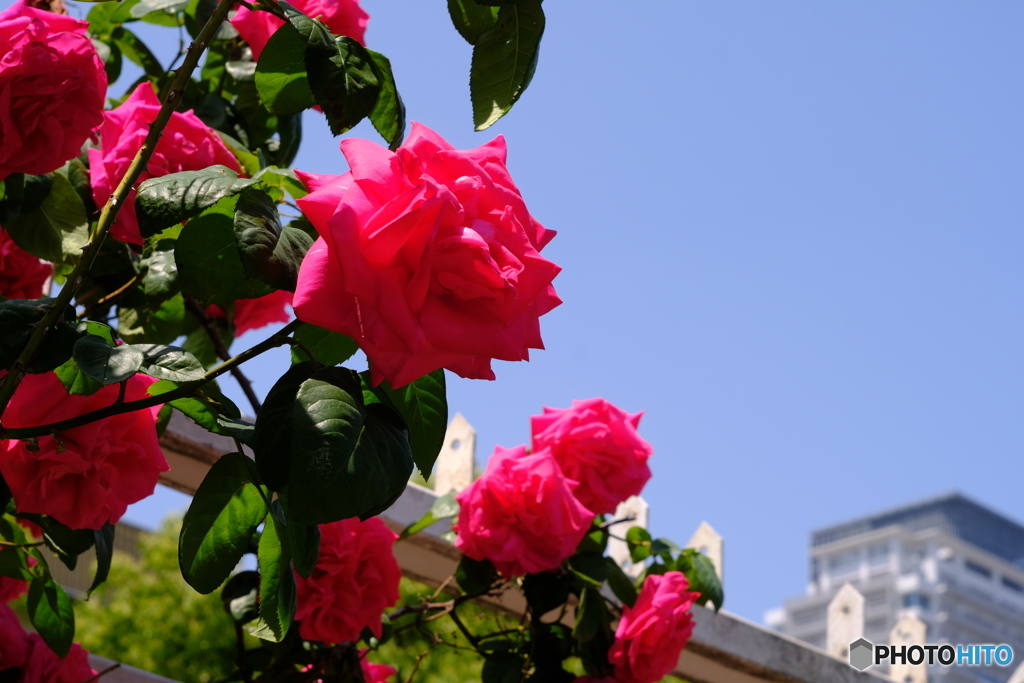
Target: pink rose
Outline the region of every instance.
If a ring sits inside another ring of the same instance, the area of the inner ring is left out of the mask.
[[[672,571],[664,574],[648,576],[633,608],[624,606],[613,644],[608,653],[608,661],[613,665],[615,678],[622,683],[653,683],[660,680],[675,668],[679,657],[693,630],[691,607],[699,594],[687,591],[688,583],[683,573]]]
[[[5,605],[27,592],[28,588],[28,582],[23,580],[5,576],[0,576],[0,604]],[[1,549],[0,554],[20,552],[19,550],[13,548]]]
[[[44,282],[53,274],[53,266],[18,247],[5,230],[0,229],[0,295],[8,299],[35,299],[42,296]]]
[[[148,81],[139,85],[125,102],[115,109],[104,113],[100,149],[89,149],[90,175],[94,200],[97,206],[104,206],[126,172],[158,114],[161,104]],[[215,131],[207,126],[191,111],[173,113],[145,172],[141,174],[135,186],[148,179],[184,171],[201,170],[213,165],[222,165],[241,173],[239,164]],[[110,234],[115,239],[141,245],[143,242],[136,216],[134,189],[119,213]]]
[[[466,555],[477,560],[489,559],[506,578],[555,569],[573,553],[585,535],[594,516],[572,493],[577,483],[564,476],[550,451],[542,450],[527,455],[525,445],[506,450],[498,446],[483,475],[456,496],[460,506],[455,545]]]
[[[0,14],[0,159],[0,180],[13,173],[43,174],[53,171],[80,154],[82,145],[102,122],[107,82],[104,66],[87,34],[88,22],[30,7],[22,0],[17,1]]]
[[[276,290],[270,294],[254,299],[240,299],[235,302],[233,320],[236,338],[250,330],[258,329],[270,324],[278,322],[287,322],[291,319],[286,307],[292,303],[292,293],[284,290]],[[212,317],[227,318],[224,309],[216,305],[207,306],[207,314]]]
[[[0,671],[13,667],[23,667],[27,658],[30,646],[28,634],[24,630],[15,612],[5,604],[0,606]]]
[[[571,408],[562,410],[544,407],[544,415],[531,417],[532,450],[550,449],[565,475],[580,483],[574,493],[581,503],[596,514],[613,513],[619,503],[634,495],[638,495],[652,475],[646,462],[654,449],[636,432],[642,413],[631,415],[601,398],[574,402]]]
[[[411,135],[395,154],[367,140],[345,139],[340,145],[352,171],[340,176],[297,173],[311,193],[297,203],[320,235],[301,265],[294,301],[297,318],[351,336],[368,356],[375,384],[386,378],[396,388],[443,367],[469,379],[494,379],[490,360],[528,360],[528,348],[543,348],[538,317],[560,304],[551,283],[560,268],[542,257],[538,251],[555,235],[532,218],[505,167],[506,147],[502,136],[474,150],[458,151],[426,126],[413,122]]]
[[[368,627],[376,636],[381,637],[381,614],[399,599],[398,589],[401,571],[392,553],[392,547],[397,537],[379,518],[373,517],[363,521],[352,518],[321,526],[321,546],[316,566],[308,579],[297,575],[297,603],[296,619],[301,621],[300,634],[303,639],[333,643],[357,640],[363,628]]]
[[[158,444],[155,421],[160,405],[147,409],[113,416],[62,432],[56,436],[37,437],[37,448],[28,443],[11,439],[0,442],[0,470],[9,486],[19,511],[46,514],[74,529],[99,529],[107,522],[118,522],[128,505],[152,494],[161,473],[170,469]],[[34,426],[68,419],[113,404],[118,397],[119,385],[108,385],[91,396],[69,395],[54,373],[26,375],[4,415],[5,424],[13,428]],[[156,380],[136,374],[128,382],[125,401],[147,398],[147,388]]]
[[[367,657],[368,650],[365,649],[360,651],[360,663],[365,683],[385,683],[388,678],[396,674],[397,670],[389,665],[377,664],[370,662]]]
[[[295,0],[291,5],[311,18],[319,19],[336,35],[347,36],[363,44],[369,16],[359,5],[358,0]],[[245,7],[239,7],[238,11],[230,21],[251,48],[253,59],[257,60],[272,35],[283,25],[284,21],[265,11],[252,11]]]
[[[66,657],[61,659],[49,648],[37,633],[29,634],[29,646],[30,650],[27,661],[23,668],[22,683],[83,683],[98,673],[89,664],[87,651],[83,649],[79,643],[74,643]]]

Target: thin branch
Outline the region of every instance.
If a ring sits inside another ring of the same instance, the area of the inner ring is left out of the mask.
[[[107,668],[102,671],[97,673],[83,681],[82,683],[91,683],[97,680],[104,675],[113,671],[122,666],[121,663],[116,663],[111,666]]]
[[[235,0],[224,0],[217,7],[195,40],[188,49],[188,53],[176,75],[147,136],[121,181],[101,211],[96,230],[77,265],[67,279],[67,283],[44,316],[35,327],[28,341],[8,373],[0,389],[0,416],[1,418],[28,368],[32,363],[47,333],[57,322],[91,268],[121,208],[125,204],[138,179],[145,170],[168,123],[189,82],[203,52],[233,7]]]
[[[425,657],[429,654],[429,650],[422,652],[418,657],[409,675],[406,679],[405,683],[411,683],[421,663]]]
[[[206,372],[203,379],[171,391],[147,398],[113,405],[62,421],[45,425],[22,428],[0,428],[0,439],[23,439],[54,434],[115,415],[131,412],[163,404],[181,398],[188,397],[207,383],[237,366],[269,350],[287,343],[287,335],[303,325],[302,321],[296,320],[288,324],[278,333],[231,359]]]
[[[92,304],[87,306],[83,314],[83,318],[98,310],[112,303],[128,292],[143,280],[143,270],[135,274],[130,280],[120,287],[112,292],[102,297]]]
[[[226,361],[231,358],[227,347],[214,320],[208,316],[201,306],[192,297],[184,296],[186,307],[199,321],[214,345],[215,352],[221,360]],[[231,371],[232,376],[236,379],[254,411],[254,415],[258,413],[261,407],[260,401],[247,377],[243,374],[240,368],[235,367]]]
[[[469,643],[476,649],[479,643],[479,639],[471,633],[469,631],[458,616],[456,610],[457,604],[453,604],[452,608],[448,613],[456,625],[466,638]]]

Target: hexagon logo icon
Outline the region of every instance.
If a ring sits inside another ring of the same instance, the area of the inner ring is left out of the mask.
[[[861,638],[850,644],[849,651],[849,664],[858,670],[863,671],[867,668],[872,665],[873,653],[873,644],[865,639]]]

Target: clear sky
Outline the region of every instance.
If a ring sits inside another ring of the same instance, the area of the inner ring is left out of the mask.
[[[496,363],[497,382],[449,379],[449,403],[478,429],[478,457],[529,440],[528,415],[599,395],[630,411],[646,411],[639,431],[654,445],[653,477],[644,494],[652,506],[652,531],[683,543],[704,519],[726,538],[726,609],[753,620],[805,587],[810,529],[954,489],[1023,521],[1024,285],[1024,152],[1022,84],[1024,5],[1018,2],[781,3],[665,0],[658,2],[547,2],[548,22],[536,78],[511,113],[486,133],[473,133],[467,83],[471,49],[451,27],[443,2],[362,0],[371,15],[367,44],[390,57],[410,118],[431,126],[459,148],[478,146],[499,132],[508,138],[510,169],[536,219],[560,233],[543,254],[565,268],[554,283],[565,304],[541,319],[546,349],[526,364]],[[345,164],[320,115],[309,112],[297,169],[341,174]],[[250,371],[263,394],[288,362],[283,355],[265,357]],[[134,516],[177,504],[166,496]],[[236,351],[266,336],[262,330],[240,340]],[[348,134],[380,140],[367,125]]]

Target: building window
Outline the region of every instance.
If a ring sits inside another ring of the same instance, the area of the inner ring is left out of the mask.
[[[965,560],[965,568],[970,571],[978,575],[988,578],[992,578],[992,570],[970,560]]]
[[[889,560],[890,547],[888,542],[868,546],[868,556],[869,564],[874,567],[880,566],[888,564]]]
[[[1003,586],[1018,593],[1024,593],[1024,585],[1017,582],[1004,576],[1001,580]]]
[[[858,572],[860,561],[859,553],[856,551],[850,551],[838,555],[832,556],[829,560],[829,569],[831,574],[835,576]]]
[[[920,593],[910,593],[903,596],[903,605],[905,608],[918,607],[924,610],[929,609],[930,602],[928,596]]]

